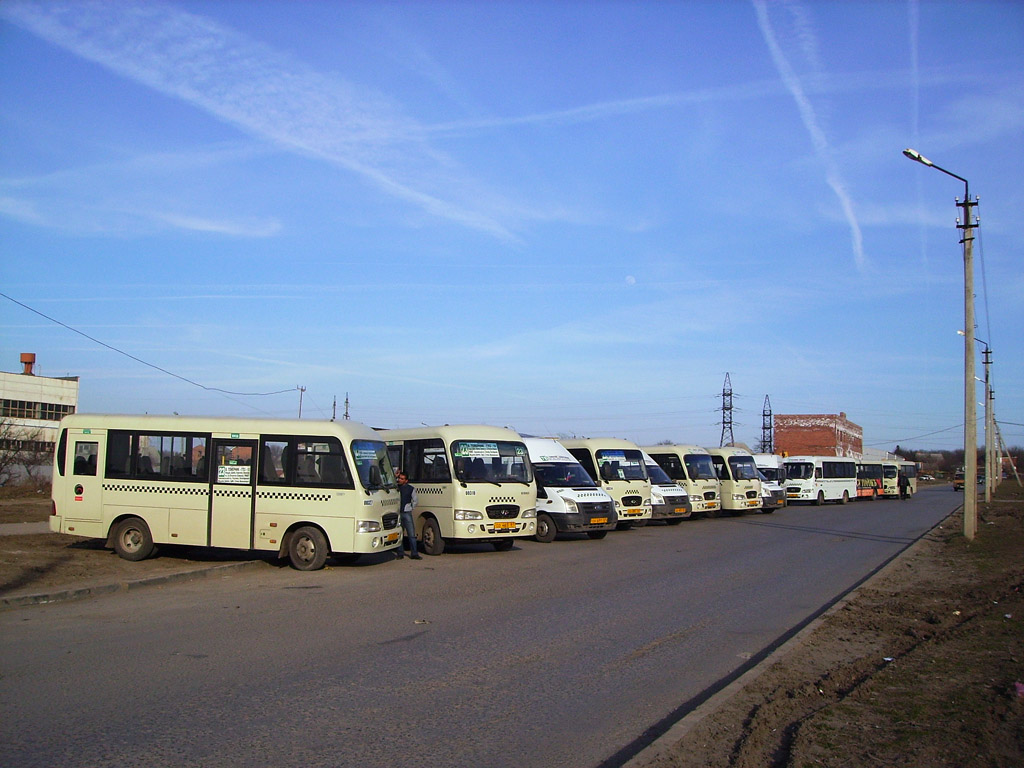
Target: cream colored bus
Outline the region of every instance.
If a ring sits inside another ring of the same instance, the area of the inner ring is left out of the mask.
[[[642,452],[636,444],[626,440],[613,438],[562,439],[558,441],[578,460],[595,482],[614,499],[618,520],[617,529],[644,526],[652,517],[651,486]]]
[[[123,559],[140,560],[150,556],[158,543],[277,552],[299,570],[319,570],[332,552],[348,559],[401,546],[396,484],[383,439],[369,427],[351,421],[337,422],[224,418],[75,414],[62,419],[54,463],[50,529],[55,532],[104,539]]]
[[[713,447],[707,449],[720,482],[721,510],[741,514],[746,511],[756,511],[762,507],[762,492],[755,462],[749,451],[733,447]]]
[[[498,552],[510,550],[516,537],[533,536],[536,531],[536,488],[525,444],[517,433],[508,429],[482,425],[441,426],[380,431],[379,436],[386,441],[392,464],[404,471],[417,494],[417,505],[413,513],[417,537],[422,543],[422,551],[429,555],[442,555],[447,543],[466,541],[490,542]]]
[[[709,517],[717,517],[721,511],[720,484],[710,455],[705,448],[694,445],[657,445],[643,448],[661,467],[671,479],[687,491],[694,514],[703,514]]]

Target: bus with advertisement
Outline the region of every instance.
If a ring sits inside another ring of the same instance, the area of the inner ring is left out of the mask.
[[[298,570],[319,570],[332,554],[351,561],[359,556],[399,548],[401,541],[396,482],[383,440],[371,429],[359,423],[262,419],[91,414],[70,414],[61,421],[53,468],[51,531],[103,539],[124,559],[135,561],[151,556],[158,545],[169,544],[276,552]]]
[[[577,459],[594,481],[598,483],[611,497],[615,503],[618,520],[617,528],[621,530],[645,525],[652,517],[651,487],[641,450],[633,442],[615,438],[585,438],[560,440],[563,446]]]
[[[856,466],[857,478],[856,496],[860,499],[876,500],[884,495],[883,484],[883,461],[860,460]]]
[[[513,549],[515,538],[535,535],[537,490],[526,447],[520,435],[511,429],[484,425],[446,425],[442,426],[382,430],[379,434],[386,443],[392,464],[402,470],[416,490],[418,500],[414,513],[415,530],[424,554],[441,555],[449,543],[488,542],[499,552]]]
[[[687,492],[693,514],[716,518],[720,511],[720,485],[709,453],[705,448],[694,445],[665,444],[643,448],[659,465],[668,476]]]

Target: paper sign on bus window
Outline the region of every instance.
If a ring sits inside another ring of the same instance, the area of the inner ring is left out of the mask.
[[[458,448],[454,455],[461,458],[486,458],[499,457],[499,452],[497,443],[493,442],[477,442],[459,441]]]
[[[251,466],[247,465],[218,465],[217,470],[217,482],[224,484],[239,484],[246,485],[250,484],[251,474]]]

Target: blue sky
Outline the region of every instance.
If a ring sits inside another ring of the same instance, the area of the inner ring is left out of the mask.
[[[36,352],[40,374],[81,376],[81,411],[296,416],[302,394],[303,418],[328,418],[349,394],[351,418],[379,427],[480,421],[524,432],[719,444],[722,381],[731,375],[736,440],[757,442],[765,394],[775,413],[847,413],[872,447],[963,447],[963,262],[955,222],[963,184],[900,154],[908,146],[970,181],[981,219],[976,248],[977,336],[992,344],[996,411],[1008,444],[1024,444],[1024,261],[1024,4],[1009,2],[628,2],[573,3],[321,2],[7,2],[0,11],[0,286],[0,369],[19,371],[18,352]]]

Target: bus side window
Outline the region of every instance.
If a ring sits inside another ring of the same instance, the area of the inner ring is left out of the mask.
[[[95,476],[97,472],[97,464],[98,442],[76,442],[73,474],[77,476]]]
[[[105,476],[109,478],[128,478],[130,470],[131,442],[131,433],[124,431],[112,431],[108,433],[105,472]]]

